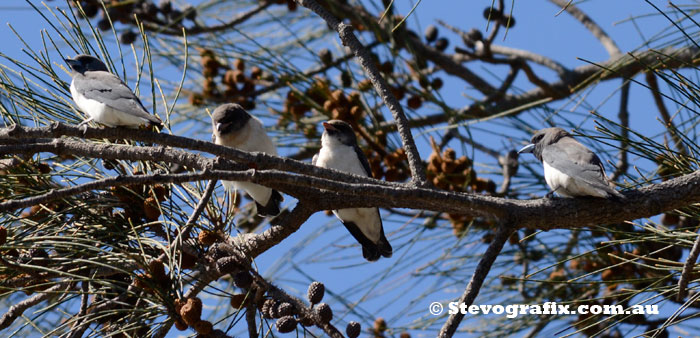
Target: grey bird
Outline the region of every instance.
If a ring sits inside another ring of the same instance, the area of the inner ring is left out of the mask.
[[[94,121],[112,127],[122,127],[137,128],[143,124],[162,126],[161,120],[147,111],[139,99],[119,77],[109,72],[105,64],[96,57],[89,55],[79,55],[72,59],[64,59],[71,69],[72,80],[70,88],[73,99],[80,110],[90,116],[87,120],[81,122],[79,126],[83,126],[89,122]]]
[[[313,164],[320,167],[334,169],[364,176],[372,176],[368,161],[364,154],[358,146],[355,134],[351,126],[345,122],[338,120],[331,120],[323,123],[324,131],[322,137],[322,146],[319,152],[313,159]],[[378,208],[351,208],[347,209],[332,210],[341,221],[354,238],[362,245],[363,257],[369,261],[376,261],[382,256],[388,258],[392,256],[393,250],[384,233],[382,222]]]
[[[277,150],[260,120],[250,114],[238,104],[229,103],[221,105],[215,109],[212,115],[212,124],[214,143],[250,152],[261,152],[277,156]],[[238,189],[243,190],[255,201],[258,214],[262,216],[274,216],[280,213],[280,204],[283,199],[282,195],[276,190],[250,182],[222,181],[224,187],[228,190]]]
[[[602,162],[594,152],[576,140],[564,129],[553,127],[537,131],[532,138],[530,144],[521,149],[518,153],[532,153],[543,164],[545,181],[552,190],[548,196],[555,192],[563,197],[569,197],[590,196],[603,198],[622,197],[623,195],[614,189],[612,184],[606,176]]]

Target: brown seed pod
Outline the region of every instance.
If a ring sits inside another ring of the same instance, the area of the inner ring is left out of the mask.
[[[218,61],[211,55],[203,55],[201,59],[201,64],[203,68],[207,68],[214,69],[219,67],[220,65]]]
[[[112,26],[111,25],[110,21],[106,18],[102,18],[104,19],[99,20],[97,24],[98,29],[102,31],[106,31],[110,30]]]
[[[152,260],[149,264],[148,270],[153,280],[154,280],[161,284],[165,284],[170,281],[168,275],[166,274],[164,265],[162,261],[156,260]]]
[[[217,242],[219,236],[213,231],[205,230],[201,230],[198,236],[199,243],[206,247],[208,247]]]
[[[310,303],[313,304],[317,304],[321,302],[324,296],[325,291],[325,287],[324,284],[320,283],[321,282],[313,281],[309,286],[307,293],[307,297]]]
[[[328,323],[332,320],[333,316],[333,314],[331,308],[328,304],[324,303],[321,303],[315,308],[316,314],[323,323]]]
[[[121,44],[127,45],[131,44],[135,41],[137,37],[136,33],[130,30],[129,30],[127,31],[126,31],[121,34],[119,39]]]
[[[411,109],[419,109],[422,105],[422,98],[419,96],[415,95],[413,96],[412,96],[408,99],[407,104]]]
[[[218,259],[216,262],[216,269],[222,274],[227,274],[234,273],[242,269],[242,268],[235,256],[228,256]]]
[[[179,314],[182,308],[186,303],[186,299],[180,298],[178,298],[174,300],[174,304],[175,310]]]
[[[349,338],[358,338],[361,332],[361,324],[357,322],[353,321],[351,321],[347,324],[346,329],[346,333],[348,337]]]
[[[426,29],[424,33],[425,38],[428,43],[431,43],[437,39],[438,35],[438,29],[433,25],[429,25]]]
[[[442,88],[443,84],[443,80],[441,78],[437,77],[431,81],[430,85],[434,90],[438,90]]]
[[[364,114],[364,110],[362,107],[358,106],[352,106],[352,108],[350,110],[350,115],[353,119],[357,120],[361,118]]]
[[[200,106],[204,104],[204,98],[200,95],[196,93],[191,93],[189,96],[189,103],[194,106]]]
[[[312,318],[307,316],[301,316],[299,320],[299,324],[306,327],[314,326],[314,322]]]
[[[246,294],[233,294],[230,298],[230,303],[232,308],[238,309],[242,308],[243,305],[246,300]]]
[[[248,271],[243,271],[236,273],[233,278],[234,284],[238,287],[244,289],[249,289],[253,282],[253,278],[252,277]]]
[[[449,45],[449,40],[445,38],[439,38],[435,43],[435,48],[440,51],[442,52],[446,50]]]
[[[289,316],[293,315],[294,313],[294,307],[291,303],[285,302],[284,302],[278,305],[277,312],[280,317]]]
[[[319,51],[319,56],[321,60],[324,65],[328,66],[333,63],[333,58],[332,53],[326,48],[324,48]]]
[[[613,269],[609,268],[609,269],[604,270],[601,275],[601,280],[606,281],[610,281],[616,279],[615,275],[615,271]]]
[[[158,202],[155,197],[151,196],[144,200],[143,205],[143,209],[146,219],[151,222],[158,220],[161,215],[161,211],[158,205]]]
[[[289,11],[292,12],[296,11],[298,7],[298,4],[293,0],[288,0],[287,2],[287,6]]]
[[[259,79],[262,77],[263,73],[262,69],[256,66],[252,66],[250,72],[250,77],[254,79]]]
[[[336,90],[331,93],[331,97],[334,102],[335,103],[342,106],[348,104],[349,102],[347,98],[341,89],[337,89],[339,90]]]
[[[263,304],[262,307],[261,311],[264,318],[271,319],[276,311],[277,302],[273,299],[266,299]]]
[[[226,71],[223,78],[222,83],[228,86],[235,86],[236,82],[235,77],[235,70],[230,69]]]
[[[387,326],[386,322],[382,317],[378,317],[374,322],[374,324],[373,328],[375,333],[381,333],[387,330]]]
[[[235,59],[233,64],[235,69],[242,71],[246,70],[245,69],[245,63],[243,59]]]
[[[175,326],[177,330],[181,331],[185,331],[189,327],[185,322],[180,319],[176,319],[175,322]]]
[[[183,269],[192,269],[195,265],[197,260],[196,257],[184,251],[181,251],[181,255],[180,268]]]
[[[362,91],[363,92],[369,91],[373,86],[370,80],[368,79],[367,79],[360,81],[358,84],[358,90]]]
[[[212,332],[213,328],[213,324],[211,322],[207,321],[198,321],[193,327],[197,333],[201,334],[202,335],[208,335]]]
[[[552,271],[549,276],[549,280],[552,281],[562,281],[566,279],[566,274],[563,268],[559,268],[559,269]]]
[[[403,332],[400,334],[400,338],[411,338],[411,335],[407,332]]]
[[[200,321],[202,310],[202,303],[200,299],[195,297],[196,298],[188,298],[186,302],[182,307],[180,311],[180,314],[184,322],[189,326],[193,326]]]
[[[169,188],[164,185],[158,184],[153,186],[153,194],[154,194],[157,201],[161,202],[166,200],[167,195],[169,192]]]
[[[334,109],[336,105],[335,104],[332,100],[326,100],[323,104],[324,110],[329,111],[329,112],[333,110]]]
[[[396,99],[400,101],[401,100],[405,97],[405,92],[406,94],[405,88],[401,86],[390,86],[390,89],[392,93],[396,98]]]
[[[297,320],[292,316],[284,316],[277,320],[276,325],[277,330],[281,333],[287,333],[291,332],[295,330],[297,326]]]

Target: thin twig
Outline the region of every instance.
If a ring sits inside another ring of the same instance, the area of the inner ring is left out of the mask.
[[[29,308],[36,305],[52,296],[67,285],[70,289],[72,283],[68,282],[61,282],[43,291],[39,292],[33,296],[22,301],[10,307],[6,313],[0,318],[0,331],[10,326],[13,322]]]
[[[625,80],[622,86],[620,94],[620,106],[618,114],[620,129],[620,147],[618,157],[618,163],[616,164],[616,168],[610,179],[615,182],[616,180],[627,172],[629,166],[628,161],[629,137],[629,112],[628,107],[630,88],[630,82]]]
[[[177,250],[178,246],[181,244],[182,240],[188,238],[190,232],[209,201],[212,194],[215,189],[217,181],[218,180],[214,179],[209,181],[202,196],[199,201],[186,223],[183,230],[179,233],[172,246],[172,251],[173,255]],[[162,254],[161,257],[164,258]]]
[[[402,107],[390,89],[389,85],[381,75],[376,65],[368,51],[356,37],[351,26],[347,25],[340,21],[314,0],[296,0],[299,4],[311,10],[321,17],[331,28],[337,32],[343,44],[352,50],[378,93],[392,114],[397,124],[397,129],[402,141],[408,160],[412,176],[412,183],[417,186],[423,186],[427,184],[426,179],[425,170],[422,163],[405,114]]]
[[[258,337],[257,329],[256,316],[257,310],[255,304],[253,300],[247,302],[246,309],[246,320],[248,328],[249,338],[254,338]],[[251,290],[256,292],[256,290]]]
[[[459,301],[460,306],[470,306],[476,298],[481,288],[483,283],[491,268],[501,251],[505,243],[514,231],[514,228],[506,224],[499,227],[493,239],[478,264],[472,277]],[[453,336],[464,316],[460,310],[456,313],[451,315],[442,328],[439,334],[439,338],[449,338]]]
[[[682,302],[687,294],[687,288],[691,275],[695,263],[700,255],[700,234],[696,238],[696,239],[685,263],[678,284],[679,291],[678,289],[677,301]]]
[[[594,21],[590,17],[569,1],[561,0],[549,0],[552,2],[562,8],[585,26],[592,34],[597,39],[598,39],[611,57],[617,56],[621,54],[621,51],[609,35]]]
[[[143,21],[142,24],[145,30],[153,31],[160,34],[182,36],[183,30],[189,36],[206,33],[213,33],[228,30],[246,21],[255,15],[261,12],[271,5],[274,1],[262,1],[259,5],[247,12],[226,23],[210,26],[198,26],[190,27],[165,25],[157,23],[152,23],[147,21]]]
[[[680,135],[678,135],[676,127],[675,127],[670,114],[663,100],[656,76],[651,70],[645,74],[645,78],[650,90],[655,103],[664,123],[664,125],[669,133],[671,138],[673,141],[677,151],[682,154],[686,154],[686,149]]]

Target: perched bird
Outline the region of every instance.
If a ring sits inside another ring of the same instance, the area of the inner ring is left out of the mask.
[[[562,129],[554,127],[537,131],[532,138],[530,144],[521,149],[518,153],[533,153],[537,159],[542,162],[544,169],[544,176],[548,186],[553,190],[547,195],[549,196],[554,192],[564,197],[591,196],[604,198],[615,197],[622,197],[623,195],[614,189],[607,177],[602,163],[598,156],[585,146],[574,139],[569,133]]]
[[[331,120],[323,123],[324,131],[321,139],[322,146],[318,154],[314,157],[313,164],[320,167],[334,169],[360,175],[372,177],[371,171],[366,157],[358,146],[355,134],[351,126],[345,122],[338,120]],[[354,238],[362,245],[363,257],[369,261],[376,261],[382,256],[388,258],[392,256],[393,249],[385,236],[378,208],[351,208],[332,211],[341,221]]]
[[[272,141],[266,132],[261,121],[247,112],[238,104],[229,103],[221,105],[215,109],[212,115],[212,124],[214,143],[250,152],[261,152],[273,155],[277,155],[276,149]],[[280,213],[280,204],[283,199],[281,194],[276,190],[250,182],[221,181],[227,190],[237,189],[246,191],[256,203],[257,213],[262,216],[274,216]]]
[[[121,126],[135,128],[145,124],[162,126],[161,120],[156,116],[148,113],[139,99],[120,78],[109,72],[105,64],[96,57],[89,55],[79,55],[72,59],[64,59],[71,69],[72,81],[70,87],[72,97],[80,110],[91,117],[78,125],[86,125],[90,120],[112,127]]]

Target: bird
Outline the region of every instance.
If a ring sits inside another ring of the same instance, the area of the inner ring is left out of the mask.
[[[322,123],[324,130],[321,139],[321,148],[318,154],[313,159],[312,164],[324,168],[330,168],[364,176],[372,177],[372,173],[367,159],[358,145],[354,131],[348,123],[340,120],[331,120]],[[333,212],[351,234],[362,246],[363,257],[369,261],[376,261],[382,256],[389,259],[392,255],[393,250],[385,235],[380,214],[378,208],[349,208],[345,209],[333,210]]]
[[[122,127],[137,128],[142,125],[153,125],[162,127],[162,122],[158,117],[149,113],[139,99],[119,77],[109,72],[105,64],[95,56],[82,54],[72,58],[65,59],[71,70],[72,79],[70,89],[73,100],[81,111],[90,117],[80,123],[79,128],[91,121],[94,121],[110,127]]]
[[[277,155],[277,150],[271,139],[267,134],[261,121],[250,114],[239,104],[227,103],[217,107],[211,116],[212,120],[213,138],[216,144],[230,147],[249,152],[261,152],[271,155]],[[255,201],[258,215],[263,216],[274,216],[280,213],[280,204],[284,197],[276,190],[250,182],[228,181],[221,181],[227,190],[242,189]]]
[[[546,197],[550,197],[554,192],[563,197],[573,197],[590,196],[602,198],[619,198],[624,196],[615,189],[606,175],[602,162],[594,152],[576,140],[565,129],[554,127],[536,131],[531,139],[531,143],[521,149],[517,153],[532,153],[543,164],[545,181],[552,190]]]

